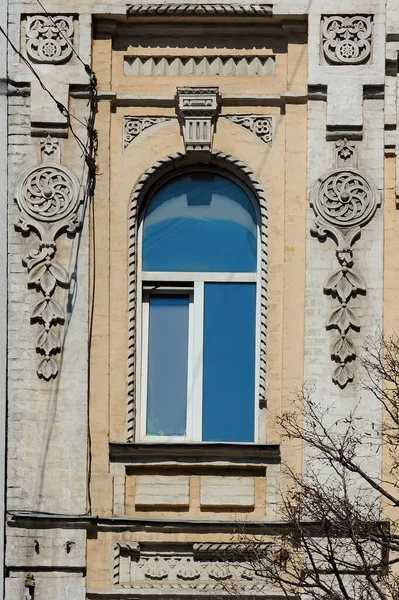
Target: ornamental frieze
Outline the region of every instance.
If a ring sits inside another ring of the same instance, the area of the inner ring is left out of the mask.
[[[58,142],[48,138],[42,141],[42,156],[50,154],[49,161],[32,168],[22,177],[17,190],[16,200],[19,210],[19,216],[15,227],[25,235],[34,232],[40,240],[37,247],[32,249],[22,261],[28,272],[27,286],[35,289],[41,295],[32,312],[31,322],[40,324],[39,334],[36,340],[36,351],[40,356],[37,367],[37,375],[47,381],[57,376],[58,366],[55,355],[61,351],[61,336],[58,326],[65,322],[64,310],[54,295],[57,288],[68,288],[70,280],[68,273],[54,258],[57,250],[56,238],[63,232],[74,233],[81,224],[78,216],[79,198],[79,186],[75,177],[69,170],[55,162],[51,162],[51,155],[55,158],[59,157]]]
[[[26,46],[28,57],[36,62],[43,63],[60,63],[68,61],[72,57],[74,29],[73,17],[60,15],[54,16],[36,15],[27,17],[26,26]]]
[[[329,236],[336,244],[336,256],[339,268],[330,275],[324,285],[324,292],[338,300],[339,304],[332,311],[326,325],[327,330],[333,330],[337,332],[331,351],[331,358],[335,363],[332,379],[334,383],[343,388],[354,379],[354,364],[357,354],[352,334],[360,330],[360,322],[359,317],[350,302],[359,294],[366,295],[366,285],[360,273],[354,268],[353,245],[360,237],[361,229],[371,221],[380,203],[380,196],[373,182],[363,173],[356,168],[349,166],[332,169],[320,177],[311,194],[311,204],[317,218],[310,232],[322,242]],[[337,142],[337,165],[345,156],[352,155],[355,147],[344,139]]]
[[[371,46],[373,27],[371,16],[323,16],[321,24],[322,46],[325,60],[332,65],[345,65],[366,63],[369,59],[371,54]]]

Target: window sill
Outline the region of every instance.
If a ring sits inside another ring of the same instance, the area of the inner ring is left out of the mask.
[[[281,458],[279,444],[224,443],[203,442],[187,443],[158,443],[148,442],[144,443],[112,442],[109,445],[110,462],[139,463],[160,463],[172,461],[182,463],[204,462],[208,463],[216,461],[251,464],[279,463]]]

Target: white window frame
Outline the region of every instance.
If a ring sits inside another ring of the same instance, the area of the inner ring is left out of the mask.
[[[209,172],[223,175],[241,186],[250,199],[254,207],[257,219],[257,269],[255,273],[197,272],[146,272],[141,269],[142,261],[143,217],[139,221],[137,242],[138,246],[137,257],[137,349],[136,372],[136,401],[138,413],[136,439],[140,441],[153,443],[202,442],[202,403],[203,369],[203,339],[204,293],[205,283],[215,282],[236,283],[247,283],[251,282],[256,284],[255,345],[254,443],[258,442],[259,395],[260,343],[261,273],[261,246],[260,211],[253,194],[241,181],[227,172],[211,168]],[[146,300],[150,287],[154,287],[154,293],[185,293],[190,294],[189,315],[189,339],[187,384],[188,388],[186,436],[146,436],[147,385],[149,304]],[[198,170],[207,172],[206,167]],[[153,189],[151,196],[155,193]]]

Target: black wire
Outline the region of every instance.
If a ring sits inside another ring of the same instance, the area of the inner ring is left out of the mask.
[[[10,46],[32,73],[38,81],[43,90],[51,97],[60,112],[67,119],[67,125],[84,156],[87,169],[87,176],[84,191],[81,223],[83,224],[87,211],[87,207],[92,204],[94,214],[94,207],[90,200],[93,200],[96,183],[96,159],[98,148],[98,136],[95,127],[95,119],[98,109],[97,77],[90,67],[84,63],[73,48],[72,49],[84,66],[86,73],[90,76],[89,89],[89,103],[90,107],[89,118],[85,123],[73,115],[52,93],[42,81],[40,77],[31,64],[15,46],[10,39],[0,24],[0,31],[4,36]],[[88,509],[90,515],[92,507],[90,488],[92,455],[91,446],[91,436],[89,416],[89,404],[88,406]],[[75,132],[71,123],[71,118],[73,118],[85,128],[87,132],[87,139],[85,144]],[[82,232],[82,227],[78,234],[78,247],[75,259],[75,270],[77,264]],[[90,327],[88,343],[89,358],[91,353],[92,337],[92,327]],[[50,15],[48,15],[61,34],[66,39],[62,32],[54,22]],[[80,187],[83,187],[84,168],[83,170]],[[92,314],[94,307],[94,292],[92,295]],[[66,324],[65,336],[67,334],[68,324]],[[95,281],[93,276],[93,288],[95,288]],[[43,6],[39,0],[37,0],[44,10]]]
[[[53,18],[48,12],[41,2],[40,0],[36,0],[46,15],[51,21],[52,23],[57,29],[67,43],[70,47],[72,51],[76,56],[83,66],[87,74],[91,76],[92,72],[91,68],[88,64],[84,62],[75,49],[72,43],[67,39],[62,31],[55,22]]]

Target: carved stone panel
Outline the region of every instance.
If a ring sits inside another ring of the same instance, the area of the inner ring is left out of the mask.
[[[244,557],[237,544],[195,543],[177,543],[173,544],[159,543],[131,543],[117,544],[114,549],[114,559],[113,570],[115,586],[138,589],[215,591],[225,589],[228,583],[236,590],[241,589],[243,593],[258,594],[266,591],[264,580],[249,569]],[[268,547],[270,551],[277,551],[277,547],[271,544],[264,544],[259,546],[259,550]]]
[[[366,293],[366,285],[360,274],[353,268],[354,263],[352,246],[360,236],[361,229],[372,219],[380,202],[379,193],[367,176],[352,166],[345,169],[339,168],[329,171],[319,179],[311,195],[311,204],[316,215],[316,220],[311,232],[323,242],[329,235],[337,245],[336,256],[340,267],[325,281],[324,292],[339,300],[339,304],[332,312],[325,327],[330,330],[337,330],[338,335],[332,345],[331,358],[336,364],[333,374],[333,382],[343,388],[354,379],[353,362],[356,358],[356,349],[350,333],[360,329],[360,321],[358,315],[350,306],[350,301],[358,295]]]
[[[324,16],[321,23],[322,45],[325,60],[332,65],[359,64],[367,62],[370,58],[371,53],[372,29],[372,16],[364,16],[356,15],[354,16]]]
[[[56,327],[65,321],[64,309],[53,295],[58,287],[69,287],[69,277],[65,269],[54,260],[57,248],[56,237],[63,231],[74,233],[80,224],[77,212],[79,203],[79,187],[75,176],[64,167],[54,163],[43,163],[31,169],[25,174],[19,184],[16,199],[20,212],[16,228],[25,234],[35,232],[39,239],[38,247],[32,249],[22,262],[28,269],[28,287],[34,288],[43,295],[34,308],[31,317],[31,323],[39,323],[41,328],[36,341],[36,350],[40,357],[37,368],[38,376],[46,380],[56,377],[59,368],[54,357],[61,349],[61,339]],[[42,153],[54,146],[50,139],[42,140]]]
[[[26,28],[26,45],[28,57],[36,62],[45,63],[60,63],[68,61],[72,57],[74,29],[73,17],[60,15],[54,16],[36,15],[27,17]]]

